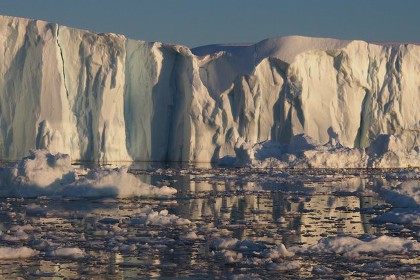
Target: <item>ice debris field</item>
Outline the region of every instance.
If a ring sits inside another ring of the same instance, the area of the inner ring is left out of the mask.
[[[312,279],[321,277],[327,279],[345,279],[351,277],[370,279],[416,279],[420,274],[420,173],[418,169],[395,170],[363,169],[326,169],[230,168],[218,167],[210,169],[188,165],[168,166],[133,164],[130,169],[80,165],[72,164],[68,155],[50,153],[44,150],[31,150],[29,156],[0,168],[0,276],[6,278],[24,278],[53,277],[77,279],[101,277],[105,273],[112,279],[147,277],[171,277],[261,279],[280,277],[288,279]]]
[[[36,20],[0,16],[0,157],[1,161],[0,176],[0,279],[35,278],[99,279],[105,275],[110,279],[132,279],[157,277],[223,278],[228,279],[348,279],[420,279],[420,112],[420,46],[409,44],[385,44],[294,36],[268,39],[255,44],[205,46],[193,49],[177,45],[131,40],[116,34],[100,34]]]

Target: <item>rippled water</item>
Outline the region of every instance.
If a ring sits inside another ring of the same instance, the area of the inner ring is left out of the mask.
[[[375,191],[375,185],[387,183],[383,173],[378,171],[354,170],[331,171],[325,170],[284,170],[214,169],[185,167],[133,166],[131,171],[146,182],[157,185],[168,185],[179,189],[176,197],[157,199],[119,199],[75,200],[58,198],[2,199],[0,213],[0,231],[7,233],[11,226],[29,224],[35,228],[28,233],[29,239],[18,241],[0,241],[0,246],[11,246],[22,245],[34,248],[37,240],[46,240],[61,246],[82,248],[87,254],[81,259],[51,257],[42,247],[38,256],[24,260],[0,260],[0,277],[6,279],[21,278],[74,279],[134,279],[145,277],[228,278],[238,276],[252,278],[269,278],[278,277],[280,273],[268,270],[266,266],[244,261],[237,264],[225,264],[211,244],[214,232],[241,240],[250,240],[254,245],[270,248],[282,243],[288,246],[316,244],[319,238],[344,234],[355,236],[384,234],[412,239],[419,239],[419,229],[414,225],[371,224],[370,219],[385,212],[390,208]],[[368,256],[353,261],[334,256],[322,256],[315,258],[308,256],[295,257],[304,264],[299,269],[281,272],[283,278],[319,278],[310,271],[315,264],[334,268],[334,275],[324,276],[328,279],[336,277],[376,277],[382,273],[401,275],[412,278],[418,276],[412,266],[420,264],[418,254],[398,256]],[[155,225],[135,224],[131,223],[144,209],[163,210],[191,221],[191,225]],[[242,250],[246,260],[258,257],[258,250],[248,249]],[[366,264],[381,262],[382,271],[365,269]],[[193,240],[180,238],[192,230],[201,238]]]

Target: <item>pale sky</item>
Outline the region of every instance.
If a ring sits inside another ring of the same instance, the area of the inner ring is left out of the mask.
[[[159,41],[182,44],[192,47],[215,43],[257,42],[265,38],[289,35],[299,35],[345,39],[358,39],[372,41],[420,42],[420,1],[416,0],[303,0],[193,0],[69,0],[0,0],[0,14],[40,19],[73,27],[92,30],[98,32],[111,32],[123,34],[130,38],[151,41]]]

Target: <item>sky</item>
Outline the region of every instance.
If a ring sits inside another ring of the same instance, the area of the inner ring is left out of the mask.
[[[148,1],[136,0],[0,0],[0,14],[46,20],[68,26],[100,32],[110,32],[123,34],[132,39],[182,44],[192,47],[216,43],[248,43],[257,42],[267,38],[290,35],[297,35],[343,39],[357,39],[370,41],[403,42],[420,42],[420,0],[284,0],[152,0]]]

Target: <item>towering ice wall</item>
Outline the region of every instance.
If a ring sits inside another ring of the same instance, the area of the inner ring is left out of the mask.
[[[39,21],[3,16],[0,20],[0,159],[16,159],[26,154],[30,148],[45,148],[55,152],[69,153],[74,160],[126,161],[137,160],[210,162],[236,155],[240,146],[269,141],[287,146],[295,146],[296,137],[303,134],[316,147],[332,143],[368,154],[370,158],[386,157],[386,166],[420,165],[420,46],[408,44],[377,45],[361,41],[347,41],[301,37],[295,36],[270,39],[251,45],[211,45],[191,50],[183,46],[130,40],[121,35],[93,33]]]

